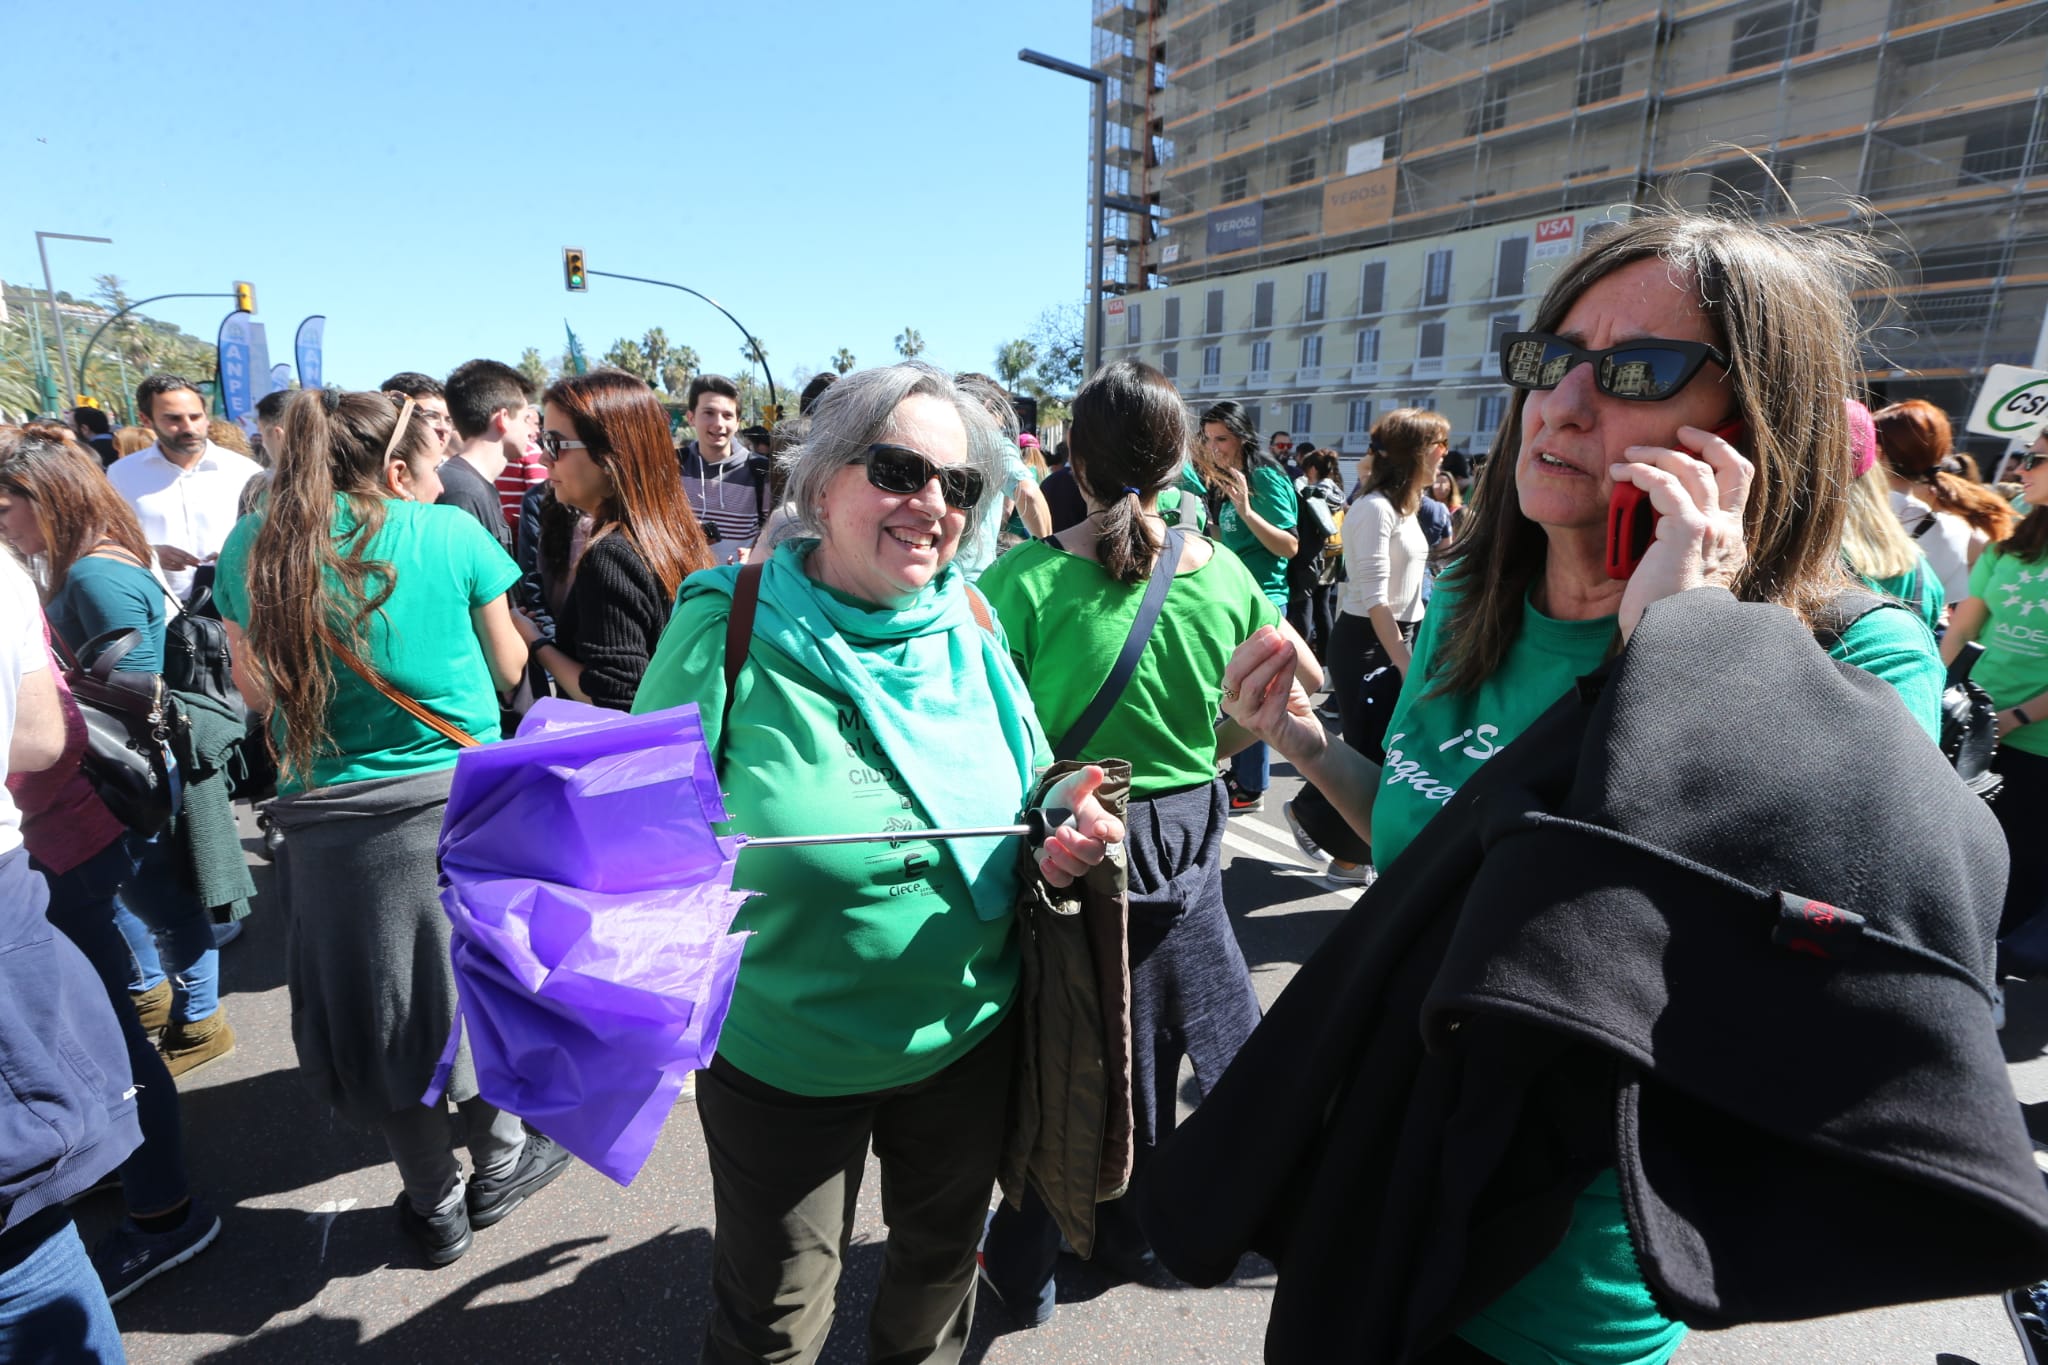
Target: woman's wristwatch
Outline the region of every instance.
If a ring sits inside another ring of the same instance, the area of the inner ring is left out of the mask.
[[[2015,718],[2019,726],[2025,726],[2033,723],[2033,719],[2021,706],[2013,706],[2010,710],[2011,715]]]

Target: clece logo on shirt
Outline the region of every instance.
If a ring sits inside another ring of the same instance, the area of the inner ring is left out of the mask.
[[[892,898],[934,893],[930,881],[935,851],[930,842],[917,837],[927,826],[915,817],[912,796],[898,769],[890,762],[859,707],[836,707],[836,719],[844,753],[850,763],[844,775],[849,797],[860,806],[878,812],[870,827],[905,838],[869,846],[863,858],[879,881],[893,882],[887,894]]]
[[[1409,738],[1405,732],[1388,736],[1383,774],[1386,786],[1410,786],[1426,800],[1443,803],[1456,794],[1458,787],[1398,746]],[[1499,726],[1483,724],[1468,729],[1434,746],[1435,754],[1453,754],[1479,762],[1485,762],[1507,746],[1499,740]]]

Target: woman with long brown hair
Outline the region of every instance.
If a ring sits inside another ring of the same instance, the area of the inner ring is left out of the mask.
[[[466,1046],[458,1051],[446,1091],[457,1113],[421,1104],[456,1019],[447,922],[438,902],[436,845],[462,735],[485,742],[499,738],[498,690],[514,684],[527,661],[504,598],[520,572],[492,535],[462,509],[422,501],[440,457],[439,444],[408,398],[397,405],[382,394],[303,391],[286,408],[281,449],[265,507],[236,526],[221,552],[216,594],[234,649],[236,681],[251,707],[269,711],[281,770],[272,816],[287,838],[279,875],[293,923],[287,966],[294,1040],[302,1076],[339,1113],[381,1129],[403,1179],[397,1218],[433,1265],[447,1264],[469,1249],[472,1228],[491,1225],[562,1170],[567,1152],[480,1098]],[[472,1159],[466,1188],[453,1148],[457,1127]]]
[[[1501,378],[1515,390],[1446,576],[1440,579],[1392,714],[1380,763],[1328,738],[1293,674],[1287,643],[1262,630],[1237,652],[1225,674],[1224,712],[1282,752],[1369,839],[1383,876],[1364,908],[1388,904],[1423,860],[1459,820],[1490,825],[1491,806],[1453,801],[1534,731],[1543,716],[1618,655],[1625,670],[1639,626],[1726,607],[1722,645],[1699,648],[1695,686],[1656,697],[1675,732],[1697,692],[1742,660],[1723,651],[1742,603],[1777,606],[1806,626],[1811,649],[1888,682],[1904,704],[1863,714],[1893,730],[1849,738],[1899,748],[1938,733],[1942,669],[1925,627],[1903,610],[1876,609],[1841,620],[1850,583],[1840,555],[1851,449],[1843,398],[1859,369],[1854,289],[1884,273],[1867,243],[1845,236],[1672,211],[1643,213],[1594,240],[1555,275],[1528,330],[1501,338]],[[1650,1242],[1638,1205],[1625,1205],[1614,1151],[1598,1149],[1586,1166],[1552,1173],[1545,1198],[1569,1214],[1546,1222],[1483,1196],[1450,1240],[1516,1248],[1485,1277],[1444,1292],[1470,1316],[1441,1318],[1432,1330],[1462,1339],[1442,1359],[1595,1359],[1662,1365],[1687,1330],[1669,1296],[1653,1293],[1636,1250]],[[1643,981],[1611,966],[1604,953],[1569,965],[1596,976],[1604,1023],[1651,1000],[1659,1038],[1715,1032],[1710,1005],[1675,979]],[[1613,492],[1625,483],[1645,492],[1663,519],[1630,578],[1613,576],[1606,535]],[[1604,1078],[1558,1124],[1608,1132],[1633,1098]],[[1524,1160],[1550,1136],[1498,1136],[1516,1160],[1458,1178],[1530,1192]],[[1864,1048],[1865,1019],[1839,1005],[1812,1021],[1840,1052]],[[1715,875],[1757,881],[1768,841],[1731,839]],[[1536,1008],[1489,1039],[1497,1055],[1549,1045]],[[1413,997],[1391,989],[1378,1004],[1388,1028],[1419,1036],[1421,986]],[[1749,1227],[1802,1218],[1799,1205],[1758,1205]],[[1838,779],[1868,793],[1891,773],[1843,770]],[[1800,811],[1750,810],[1757,823],[1794,823]],[[1682,649],[1675,635],[1649,630],[1650,649]],[[1318,1263],[1319,1246],[1286,1248],[1297,1264]],[[1526,912],[1531,923],[1553,906],[1536,889]],[[1727,980],[1708,994],[1744,993],[1750,981]],[[1171,1266],[1174,1248],[1156,1225],[1153,1241]],[[1231,1112],[1228,1101],[1205,1106],[1210,1124]],[[1347,1109],[1371,1108],[1375,1098],[1345,1095]],[[1463,944],[1461,917],[1439,940]],[[1688,791],[1681,801],[1716,802],[1721,796]],[[1406,1197],[1365,1182],[1373,1199]]]
[[[1377,735],[1368,735],[1361,687],[1366,677],[1389,664],[1404,678],[1409,669],[1412,643],[1423,616],[1423,594],[1429,545],[1417,513],[1449,447],[1450,423],[1440,412],[1404,407],[1382,415],[1370,434],[1376,458],[1346,518],[1343,554],[1346,572],[1340,591],[1328,662],[1344,740],[1360,752],[1376,752]],[[1326,852],[1332,856],[1324,878],[1340,888],[1370,885],[1374,875],[1370,849],[1311,786],[1283,812],[1305,851]]]
[[[569,697],[611,709],[629,710],[686,576],[713,563],[706,538],[684,492],[663,407],[647,384],[623,372],[603,371],[558,381],[545,392],[541,443],[555,500],[590,517],[588,534],[551,637],[523,613],[513,620],[535,656]]]
[[[1879,409],[1873,416],[1879,450],[1890,481],[1892,508],[1908,534],[1918,542],[1940,580],[1948,602],[1958,602],[1968,595],[1970,572],[1986,545],[2006,540],[2018,520],[2003,499],[1952,469],[1952,427],[1944,411],[1923,399],[1911,399]]]

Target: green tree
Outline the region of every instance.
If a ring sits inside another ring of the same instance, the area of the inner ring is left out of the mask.
[[[842,347],[836,352],[831,361],[832,368],[838,373],[843,375],[853,370],[856,365],[856,357],[849,349]]]
[[[529,347],[523,351],[516,367],[534,388],[536,392],[544,391],[551,379],[550,369],[537,348]]]
[[[926,343],[920,332],[912,327],[907,327],[893,339],[898,355],[907,360],[916,358],[924,351]]]
[[[742,344],[741,355],[744,361],[750,365],[764,365],[768,353],[765,347],[755,338],[750,337]]]
[[[603,364],[634,375],[651,384],[655,376],[654,368],[640,343],[630,338],[619,338],[601,359]]]
[[[688,346],[671,347],[661,363],[661,386],[672,399],[680,399],[685,395],[689,384],[697,371],[699,360],[696,352]]]
[[[1075,394],[1085,378],[1084,306],[1076,302],[1053,306],[1043,311],[1034,326],[1030,340],[1036,352],[1037,360],[1034,375],[1045,398],[1068,399]]]
[[[1037,350],[1030,341],[1020,338],[1003,344],[998,348],[994,362],[997,376],[1005,387],[1014,391],[1022,379],[1038,361]]]

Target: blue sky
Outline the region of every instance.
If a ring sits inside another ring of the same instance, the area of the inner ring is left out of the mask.
[[[274,360],[285,359],[302,316],[327,314],[327,379],[367,387],[399,368],[441,374],[474,355],[560,354],[565,316],[593,352],[657,324],[715,368],[739,369],[740,334],[706,305],[674,291],[596,278],[587,296],[563,292],[560,248],[583,246],[590,268],[675,280],[713,295],[762,339],[780,381],[848,346],[864,365],[894,358],[891,338],[908,324],[925,334],[928,358],[954,368],[991,369],[995,347],[1083,290],[1088,86],[1016,61],[1021,46],[1087,62],[1087,0],[683,3],[218,4],[93,4],[14,6],[10,51],[72,54],[62,88],[20,86],[0,138],[0,278],[41,288],[35,230],[111,236],[116,244],[51,243],[56,287],[87,295],[95,273],[118,272],[134,297],[254,281]],[[210,338],[226,305],[206,300],[168,302],[148,310]]]

